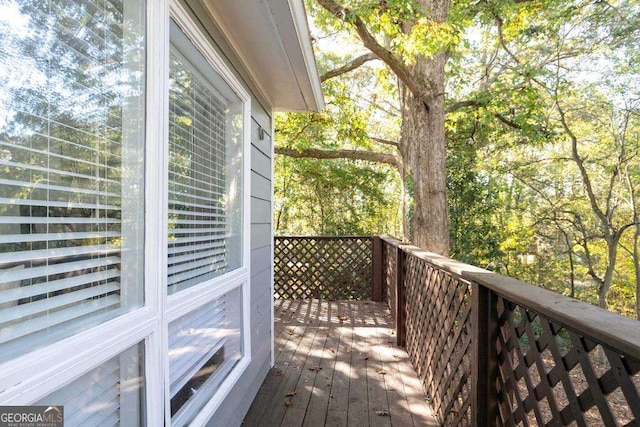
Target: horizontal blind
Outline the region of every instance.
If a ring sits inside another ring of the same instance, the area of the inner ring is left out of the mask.
[[[123,236],[123,230],[135,227],[142,213],[141,187],[129,186],[127,174],[141,174],[143,164],[138,161],[137,170],[123,172],[123,154],[136,156],[141,152],[142,138],[135,135],[142,123],[141,111],[137,106],[142,98],[143,38],[132,45],[126,40],[143,33],[142,23],[127,17],[143,10],[140,2],[119,0],[93,1],[54,0],[41,2],[11,2],[3,13],[13,14],[16,24],[0,25],[0,63],[9,64],[0,73],[0,173],[0,360],[5,360],[114,316],[127,303],[122,284],[126,242],[131,236]],[[127,196],[123,198],[123,186],[127,186]]]
[[[169,325],[169,358],[170,380],[170,396],[173,397],[224,344],[227,331],[225,327],[227,314],[226,296],[221,298],[178,319]]]
[[[141,417],[140,406],[141,402],[142,378],[141,345],[136,345],[117,356],[108,360],[60,389],[34,403],[42,406],[55,405],[64,407],[64,425],[69,427],[96,426],[141,425]]]
[[[225,208],[226,171],[225,166],[226,157],[225,148],[227,102],[204,76],[173,47],[170,57],[169,166],[168,272],[169,294],[225,273],[227,265],[227,215]]]

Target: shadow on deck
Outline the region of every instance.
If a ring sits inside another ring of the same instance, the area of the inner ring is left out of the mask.
[[[428,426],[437,425],[420,383],[404,348],[395,346],[395,327],[385,304],[368,301],[347,301],[291,300],[275,300],[275,364],[264,381],[244,421],[244,426],[295,426],[299,425],[318,426]]]

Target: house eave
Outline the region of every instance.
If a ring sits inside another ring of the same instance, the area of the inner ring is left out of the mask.
[[[274,110],[283,111],[320,111],[324,105],[319,75],[311,43],[306,15],[302,0],[202,0],[214,20],[221,29],[229,44],[244,63],[255,85]]]

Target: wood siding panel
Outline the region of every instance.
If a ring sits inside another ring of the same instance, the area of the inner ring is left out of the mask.
[[[253,197],[263,200],[271,201],[271,180],[268,179],[254,171],[252,171],[251,180],[251,193]]]
[[[263,224],[271,222],[271,202],[255,198],[252,198],[251,203],[251,220],[252,224],[260,223]]]
[[[265,247],[251,251],[251,265],[252,271],[262,274],[263,270],[268,269],[271,264],[271,247]]]
[[[270,289],[270,273],[270,267],[256,274],[256,275],[251,278],[251,295],[252,301],[256,301],[268,294],[269,299],[271,296]]]
[[[252,250],[261,248],[267,246],[271,246],[272,242],[271,231],[271,223],[258,224],[260,223],[255,223],[251,225],[251,248]]]
[[[269,178],[271,177],[271,160],[269,156],[260,150],[254,145],[252,145],[251,152],[251,167],[252,171],[264,177]]]

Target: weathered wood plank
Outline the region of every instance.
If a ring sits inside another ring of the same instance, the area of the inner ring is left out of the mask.
[[[377,337],[377,351],[380,362],[384,366],[386,391],[391,423],[395,426],[410,426],[414,425],[410,410],[410,406],[405,393],[405,388],[400,371],[397,365],[398,358],[401,357],[401,353],[397,352],[394,345],[395,341],[395,337],[389,329],[381,328],[376,328],[378,333]],[[385,313],[379,313],[378,317],[382,317]]]
[[[347,410],[340,411],[332,410],[327,411],[326,427],[345,427],[348,425],[347,416]]]
[[[337,411],[346,413],[349,405],[349,385],[351,366],[350,368],[351,358],[351,348],[353,341],[353,331],[351,327],[339,327],[341,339],[338,347],[331,386],[330,399],[328,407],[328,412],[333,412]]]
[[[316,377],[303,425],[311,427],[320,426],[325,424],[329,402],[331,398],[331,385],[333,380],[337,353],[340,341],[340,335],[342,328],[331,327],[328,331],[327,339],[321,357],[321,365],[323,369]]]
[[[367,342],[367,381],[368,403],[369,419],[370,425],[377,426],[391,426],[390,410],[387,398],[387,388],[386,379],[387,369],[380,356],[378,336],[379,332],[378,328],[373,325],[370,327],[366,328],[367,334],[366,338]]]
[[[303,367],[310,352],[317,330],[316,328],[305,328],[302,339],[296,349],[292,359],[289,363],[283,362],[286,367],[282,371],[282,380],[274,392],[269,407],[269,412],[263,420],[265,425],[272,426],[280,425],[285,415],[288,405],[291,400],[289,394],[294,391]]]
[[[348,422],[349,426],[369,426],[368,407],[367,378],[367,349],[366,334],[361,327],[353,327],[353,340],[351,352],[351,363],[348,401],[349,399],[348,416]]]
[[[436,426],[418,379],[404,350],[394,346],[393,322],[387,307],[381,303],[354,301],[291,300],[275,302],[275,320],[278,330],[276,337],[276,364],[265,380],[244,421],[244,426],[402,426]]]
[[[274,367],[271,369],[258,392],[256,397],[253,402],[245,419],[246,425],[259,425],[264,415],[273,403],[274,393],[276,393],[282,382],[284,374],[288,369],[302,339],[304,329],[299,327],[291,327],[286,330],[292,333],[283,332],[276,339],[277,345],[281,350],[275,362]]]
[[[297,382],[292,390],[287,394],[290,394],[287,404],[286,413],[282,424],[294,426],[302,426],[305,417],[305,413],[301,417],[298,410],[302,409],[306,412],[312,393],[316,378],[323,369],[321,358],[326,342],[328,329],[325,327],[320,328],[318,327],[314,328],[308,327],[306,333],[310,334],[311,330],[315,329],[315,336],[310,348],[309,353],[303,365]]]

